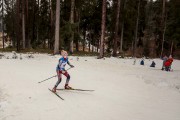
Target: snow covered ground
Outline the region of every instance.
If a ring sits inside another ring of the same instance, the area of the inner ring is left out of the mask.
[[[139,66],[140,59],[136,60],[136,65],[133,65],[133,59],[123,59],[115,58],[97,59],[94,57],[79,57],[78,62],[76,57],[69,57],[70,61],[75,67],[75,68],[69,70],[71,77],[70,85],[75,88],[96,90],[94,92],[68,91],[57,91],[58,94],[66,100],[63,101],[49,91],[48,88],[52,88],[57,81],[56,77],[39,84],[37,83],[56,74],[55,69],[59,56],[53,56],[46,54],[33,54],[34,58],[27,58],[28,54],[22,54],[22,60],[18,59],[11,59],[13,55],[12,53],[3,53],[4,55],[0,61],[0,120],[180,120],[180,61],[175,59],[172,66],[173,72],[160,71],[162,63],[161,59],[155,59],[156,64],[156,68],[150,68],[149,66],[153,60],[145,59],[145,66]],[[63,88],[65,81],[65,77],[63,77],[63,81],[59,86],[59,88]]]

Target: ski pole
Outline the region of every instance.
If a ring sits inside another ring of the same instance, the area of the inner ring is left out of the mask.
[[[52,78],[58,76],[56,75],[55,75],[51,77],[46,79],[39,82],[37,83],[40,83],[48,80]]]
[[[41,83],[50,79],[57,76],[58,75],[54,75],[54,76],[48,78],[37,83]],[[71,67],[66,70],[66,71],[70,69],[71,69]]]
[[[71,67],[66,70],[67,71],[73,67]]]

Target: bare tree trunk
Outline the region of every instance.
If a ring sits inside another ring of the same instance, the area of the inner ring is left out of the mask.
[[[91,43],[89,39],[89,41],[89,53],[90,51],[90,47]]]
[[[98,54],[99,50],[99,42],[100,42],[98,38],[97,49],[96,53],[97,52]]]
[[[117,43],[119,28],[119,20],[120,6],[120,0],[117,0],[117,8],[116,19],[115,30],[114,41],[113,45],[114,43],[113,47],[114,45],[113,50],[113,56],[116,57],[117,55]]]
[[[28,9],[29,3],[28,5],[28,0],[26,0],[26,7],[27,5],[26,10],[26,14],[28,20]]]
[[[124,20],[122,24],[121,35],[121,41],[120,45],[121,43],[120,47],[120,51],[123,52],[123,43],[124,31]]]
[[[12,0],[12,17],[13,21],[12,26],[13,24],[13,29],[12,42],[13,47],[15,47],[15,28],[14,30],[15,26],[14,28],[15,24],[13,23],[15,23],[14,18],[14,0]]]
[[[165,15],[165,6],[166,0],[163,0],[163,1],[162,14],[162,25],[164,23]]]
[[[170,55],[172,55],[173,49],[173,42],[172,40],[171,47]]]
[[[49,9],[50,13],[49,16],[50,24],[49,22],[50,26],[49,24],[49,29],[48,32],[49,30],[48,37],[48,47],[50,50],[51,37],[51,0],[47,1],[49,2]],[[39,3],[39,0],[38,1]],[[39,5],[38,4],[38,6],[39,6]]]
[[[80,33],[79,34],[80,24],[80,14],[79,9],[76,9],[76,18],[77,20],[75,21],[78,21],[78,25],[77,30],[78,36]],[[77,38],[76,43],[76,50],[78,53],[79,49],[79,40]]]
[[[166,19],[165,22],[165,26],[163,32],[162,44],[161,53],[161,58],[163,56],[164,44],[165,38],[166,26]]]
[[[23,45],[23,49],[25,49],[25,43],[26,45],[25,36],[25,7],[24,0],[22,0],[22,37]]]
[[[51,32],[50,37],[51,35],[50,39],[51,37],[50,45],[50,49],[53,49],[54,45],[53,47],[53,41],[56,41],[54,40],[55,38],[55,34],[53,34],[54,32],[55,27],[54,24],[55,18],[55,14],[53,13],[55,13],[52,8],[52,2],[54,1],[51,0],[51,12],[50,10],[51,14],[51,17],[50,15],[51,19]]]
[[[71,0],[71,7],[70,20],[71,25],[74,24],[74,12],[75,0]],[[74,37],[74,32],[72,28],[71,26],[71,28],[72,32],[71,30],[72,34],[71,32],[70,46],[70,52],[72,55],[73,51],[73,47]]]
[[[26,19],[26,48],[31,48],[31,41],[29,35],[30,34],[29,31],[29,26],[31,23],[29,21],[29,5],[28,0],[26,0],[26,17],[25,15]]]
[[[50,18],[50,23],[49,32],[50,30],[49,37],[48,48],[51,49],[52,49],[53,45],[52,46],[53,41],[52,43],[53,39],[51,38],[54,38],[53,33],[54,33],[53,30],[53,13],[52,4],[52,0],[49,0],[49,9],[50,13],[49,18],[50,16],[49,20]]]
[[[86,35],[86,30],[84,30],[84,34],[83,38],[84,36],[83,41],[83,51],[85,51],[85,47]]]
[[[76,45],[76,50],[78,53],[79,49],[79,44],[77,40]]]
[[[3,45],[3,50],[5,48],[5,44],[4,35],[4,0],[2,0],[2,33]]]
[[[134,50],[134,39],[133,39],[131,44],[133,45],[131,47],[132,57],[134,53],[133,54]]]
[[[102,5],[102,16],[101,29],[101,38],[100,47],[100,51],[99,58],[102,58],[104,56],[103,51],[104,42],[105,34],[105,29],[106,15],[106,0],[103,0]]]
[[[16,9],[16,23],[17,21],[16,25],[17,23],[16,30],[17,28],[16,32],[17,44],[17,51],[20,51],[20,38],[19,36],[20,34],[19,35],[20,31],[19,27],[20,29],[19,25],[20,19],[20,14],[19,16],[20,12],[19,14],[20,10],[20,4],[19,0],[17,0],[16,3],[17,4]]]
[[[92,52],[94,52],[94,44],[92,42]]]
[[[38,16],[37,19],[37,41],[39,41],[39,10],[40,12],[39,8],[40,8],[39,4],[39,0],[36,2],[38,2],[38,6],[37,15]]]
[[[60,39],[59,41],[59,36],[60,22],[60,0],[56,0],[56,19],[55,32],[55,41],[54,50],[54,54],[60,53],[59,52],[59,43]]]
[[[162,54],[163,56],[164,44],[164,39],[166,27],[165,13],[165,4],[166,0],[163,0],[162,13],[162,19],[161,22],[163,31],[162,29],[163,33],[162,34],[162,44],[161,53],[161,57],[163,57]]]
[[[124,30],[124,14],[123,16],[122,20],[123,19],[122,23],[121,34],[121,40],[120,51],[123,52],[123,44]],[[126,6],[126,4],[127,0],[124,1],[124,5],[123,12],[125,10]]]
[[[92,42],[91,41],[92,49],[91,47],[92,50],[90,51],[94,52],[94,38],[93,34],[91,34],[91,38]]]
[[[32,39],[34,42],[35,38],[35,16],[36,12],[35,14],[35,8],[36,0],[33,0],[33,17],[32,28],[33,26],[32,35]]]
[[[139,19],[140,5],[141,0],[139,0],[138,7],[138,13],[136,23],[135,37],[134,47],[133,50],[134,48],[133,52],[133,56],[136,57],[136,51],[137,43],[138,33],[138,29]]]

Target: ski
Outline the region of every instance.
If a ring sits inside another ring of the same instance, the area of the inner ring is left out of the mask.
[[[56,93],[54,92],[50,89],[49,90],[62,100],[65,100],[63,98]]]
[[[58,90],[70,90],[83,91],[91,91],[91,92],[96,90],[90,90],[78,89],[70,88],[72,89],[55,89]]]

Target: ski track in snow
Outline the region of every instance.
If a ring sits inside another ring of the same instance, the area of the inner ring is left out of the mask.
[[[75,88],[84,89],[91,89],[96,91],[91,92],[85,91],[57,91],[58,94],[66,100],[63,101],[49,91],[48,88],[52,88],[57,81],[57,77],[55,77],[39,84],[38,82],[57,74],[55,70],[60,55],[53,56],[46,54],[32,54],[33,58],[28,58],[29,54],[22,54],[22,59],[21,61],[18,53],[18,59],[12,59],[13,53],[1,53],[4,55],[0,61],[0,120],[60,120],[58,119],[67,120],[142,120],[180,120],[180,60],[174,60],[172,67],[174,72],[161,71],[162,60],[158,59],[154,59],[156,64],[156,68],[151,68],[149,67],[152,61],[151,59],[145,59],[145,65],[143,66],[139,65],[141,59],[137,59],[135,65],[133,65],[134,59],[107,58],[103,59],[96,59],[96,57],[79,57],[78,62],[76,56],[69,56],[69,61],[76,67],[69,70],[71,77],[70,85]],[[62,81],[58,88],[63,88],[65,81],[65,76]],[[70,68],[67,64],[66,69]]]

